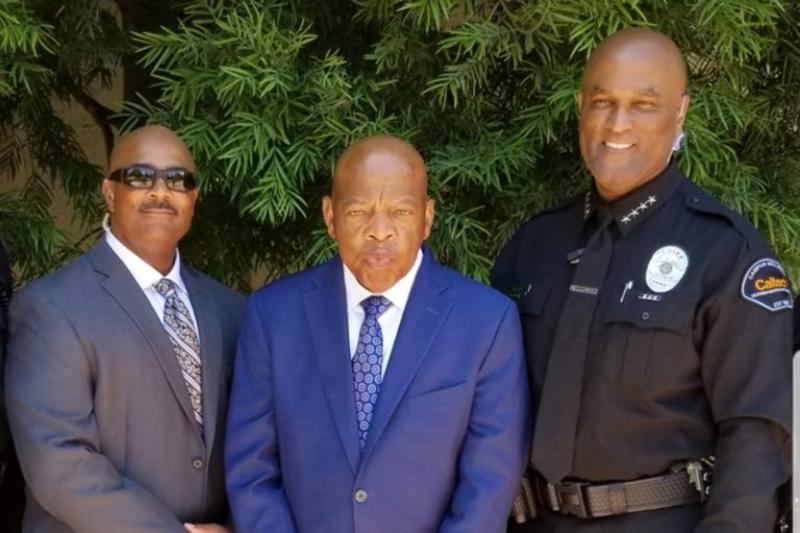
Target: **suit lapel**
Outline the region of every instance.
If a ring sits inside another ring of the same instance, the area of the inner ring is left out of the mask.
[[[127,314],[140,331],[165,374],[175,396],[186,416],[192,420],[196,433],[200,436],[199,427],[194,421],[194,417],[189,397],[173,347],[163,326],[143,292],[123,263],[114,253],[103,239],[87,252],[95,270],[107,276],[101,285]]]
[[[423,262],[416,276],[408,302],[402,316],[401,323],[377,401],[374,416],[371,422],[366,446],[362,454],[364,459],[368,458],[390,420],[404,394],[433,343],[453,304],[442,293],[449,284],[438,275],[441,268],[432,257],[430,250],[426,246]]]
[[[304,305],[315,353],[322,378],[323,387],[329,403],[338,434],[354,473],[357,471],[360,455],[356,422],[352,372],[349,356],[349,349],[346,299],[341,261],[336,257],[323,266],[316,281],[318,287],[304,294]]]
[[[213,442],[218,422],[217,418],[221,390],[224,378],[222,335],[216,302],[201,283],[196,273],[182,266],[181,275],[187,288],[196,320],[201,348],[203,413],[205,441],[210,446]]]

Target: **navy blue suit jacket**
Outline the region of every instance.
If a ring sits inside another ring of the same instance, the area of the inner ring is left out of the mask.
[[[499,293],[439,265],[427,249],[404,312],[363,452],[359,449],[348,338],[346,302],[342,265],[339,258],[266,286],[251,296],[238,348],[227,430],[226,465],[228,491],[237,533],[388,533],[443,532],[492,533],[503,529],[527,459],[530,429],[528,391],[518,314],[512,302]]]

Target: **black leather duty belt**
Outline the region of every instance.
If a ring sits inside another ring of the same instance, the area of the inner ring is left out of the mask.
[[[597,518],[628,513],[646,511],[702,502],[706,499],[710,489],[711,462],[694,461],[677,465],[668,472],[662,475],[625,482],[598,484],[576,481],[566,481],[559,484],[550,483],[534,471],[529,471],[523,480],[522,490],[514,505],[513,514],[516,521],[522,523],[535,516],[544,509],[557,513],[584,518]]]

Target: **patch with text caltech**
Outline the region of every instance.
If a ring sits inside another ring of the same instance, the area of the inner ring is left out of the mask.
[[[770,258],[763,258],[754,262],[746,272],[742,281],[741,292],[743,298],[773,312],[793,308],[793,299],[788,280],[782,266],[777,260]]]

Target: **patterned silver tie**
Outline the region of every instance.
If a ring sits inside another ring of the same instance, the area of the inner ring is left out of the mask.
[[[202,394],[202,373],[199,340],[191,314],[177,293],[177,286],[171,279],[163,278],[153,286],[165,298],[164,317],[164,324],[180,366],[182,373],[190,398],[195,417],[199,424],[203,425]]]

